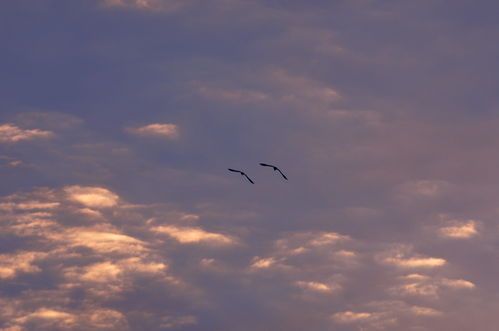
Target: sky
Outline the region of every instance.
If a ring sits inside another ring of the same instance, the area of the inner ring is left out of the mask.
[[[440,0],[401,1],[359,0],[20,0],[0,2],[0,227],[0,331],[117,330],[162,330],[417,331],[496,330],[499,322],[499,184],[499,96],[498,1]],[[260,162],[275,164],[289,177],[288,182],[270,168],[258,166]],[[227,168],[244,170],[256,183],[252,184]]]

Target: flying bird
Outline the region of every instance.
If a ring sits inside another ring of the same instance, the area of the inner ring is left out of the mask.
[[[247,178],[250,183],[254,184],[254,182],[242,171],[231,169],[229,168],[228,170],[232,172],[236,172],[239,173]]]
[[[279,168],[273,165],[262,163],[260,163],[261,166],[270,167],[272,167],[274,171],[278,171],[282,176],[285,180],[289,180],[288,179]]]

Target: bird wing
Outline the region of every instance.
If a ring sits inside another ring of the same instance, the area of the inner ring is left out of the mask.
[[[274,167],[274,166],[264,163],[258,163],[262,166],[270,167]]]
[[[254,183],[245,173],[242,173],[253,185]]]
[[[280,169],[277,168],[277,169],[284,179],[288,180],[288,179],[283,173]]]
[[[242,173],[242,171],[236,170],[229,168],[227,169],[232,172]]]

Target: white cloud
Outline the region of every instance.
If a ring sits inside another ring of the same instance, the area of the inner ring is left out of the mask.
[[[24,323],[30,320],[40,320],[38,319],[57,322],[63,324],[72,324],[76,321],[76,317],[72,314],[61,311],[51,309],[47,308],[41,308],[36,311],[25,316],[17,319],[16,322]]]
[[[268,268],[272,266],[276,263],[276,259],[272,257],[268,258],[253,257],[253,262],[250,266],[251,269],[264,269]]]
[[[332,317],[336,322],[341,323],[348,324],[357,322],[361,321],[365,321],[371,318],[373,314],[365,312],[356,313],[358,312],[346,311],[345,312],[341,312],[335,313]]]
[[[393,258],[385,258],[384,261],[401,267],[410,268],[431,268],[441,266],[446,263],[445,259],[429,257],[430,258],[405,258],[407,259],[395,257]]]
[[[448,279],[444,278],[446,279],[442,279],[441,283],[444,285],[449,287],[459,289],[457,288],[462,288],[471,289],[475,288],[475,284],[469,281],[464,280],[460,279]]]
[[[333,285],[328,285],[323,283],[311,281],[307,282],[308,281],[297,281],[296,284],[297,286],[303,288],[301,289],[309,290],[317,292],[321,292],[326,293],[331,292],[339,288],[339,285],[335,284]]]
[[[179,136],[179,131],[178,126],[174,124],[164,123],[163,124],[159,123],[155,123],[135,128],[127,128],[126,131],[133,134],[141,136],[149,136],[162,137],[172,139],[177,139]]]
[[[43,139],[52,137],[54,134],[54,132],[35,129],[25,130],[18,127],[12,124],[2,124],[0,127],[0,142],[14,143],[25,140]]]
[[[159,226],[151,229],[153,231],[159,233],[163,233],[175,239],[179,242],[183,244],[200,243],[206,243],[218,245],[227,245],[234,244],[235,240],[228,236],[222,234],[209,232],[197,227],[187,227],[165,226]]]
[[[60,233],[53,233],[50,235],[51,239],[55,239],[61,241],[69,242],[71,246],[76,247],[81,246],[85,246],[97,252],[105,253],[116,252],[132,254],[144,251],[146,250],[144,242],[135,238],[120,233],[113,229],[85,228],[72,228]]]
[[[81,274],[80,279],[82,280],[96,282],[102,282],[107,283],[115,281],[119,278],[118,277],[122,271],[117,265],[111,262],[107,261],[105,262],[97,263],[84,268],[84,272]]]
[[[394,247],[394,248],[383,253],[378,254],[376,257],[378,261],[384,264],[388,264],[403,268],[433,268],[442,266],[446,263],[445,259],[433,257],[413,256],[412,252],[410,247],[405,245],[398,245]]]
[[[466,221],[456,221],[450,222],[454,224],[452,224],[438,228],[438,232],[440,236],[445,238],[460,239],[465,239],[470,238],[478,234],[477,226],[477,222],[473,220]]]
[[[167,269],[168,268],[166,264],[159,262],[146,261],[138,257],[128,257],[130,258],[119,259],[112,261],[105,261],[96,263],[82,267],[71,267],[64,269],[65,277],[73,282],[76,281],[91,283],[95,283],[95,286],[104,285],[104,289],[101,288],[101,293],[107,292],[109,293],[122,291],[128,280],[128,284],[132,278],[139,274],[153,276],[155,275],[164,276]]]
[[[296,255],[315,250],[327,249],[331,246],[351,240],[349,236],[344,235],[334,232],[296,232],[288,235],[284,238],[276,240],[274,244],[276,254],[283,255]]]
[[[429,278],[429,277],[425,275],[419,274],[413,273],[415,274],[409,274],[405,276],[401,277],[402,278],[408,280],[425,280]]]
[[[324,233],[322,234],[321,234],[309,241],[309,244],[313,246],[318,246],[329,245],[337,242],[342,239],[345,239],[345,236],[343,236],[337,233]]]
[[[100,208],[112,207],[116,205],[119,199],[117,195],[110,191],[104,188],[98,187],[91,187],[71,186],[64,189],[69,199],[75,201],[84,205],[87,207]]]

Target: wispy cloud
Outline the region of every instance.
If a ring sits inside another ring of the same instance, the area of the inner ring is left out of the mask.
[[[420,257],[422,258],[411,258],[391,257],[383,258],[383,262],[394,265],[399,267],[408,268],[433,268],[441,266],[446,263],[445,259],[428,257],[429,258]]]
[[[332,317],[334,320],[340,323],[347,323],[347,324],[355,322],[368,320],[368,319],[372,318],[372,314],[370,313],[364,312],[360,312],[344,311],[346,312],[341,312],[335,313]]]
[[[162,137],[172,139],[177,139],[179,136],[179,131],[178,126],[174,124],[164,123],[165,124],[159,123],[155,123],[143,126],[134,128],[126,128],[126,131],[132,134],[140,136],[149,136]]]
[[[117,204],[119,197],[112,192],[104,188],[98,187],[91,187],[71,186],[64,189],[69,199],[79,203],[87,207],[102,208],[115,206]]]
[[[182,244],[205,243],[217,245],[225,245],[234,244],[236,241],[232,238],[226,235],[206,231],[200,228],[194,227],[161,226],[150,229],[157,233],[165,234],[177,240]]]
[[[35,129],[22,129],[13,124],[8,123],[0,125],[0,142],[9,143],[16,143],[20,141],[29,140],[46,139],[54,136],[54,133],[50,131]]]
[[[141,10],[161,11],[168,12],[173,12],[178,10],[185,6],[189,2],[186,0],[102,0],[102,5],[105,7],[120,7]]]
[[[310,281],[298,281],[297,280],[296,285],[306,290],[318,292],[324,292],[326,293],[331,292],[339,288],[339,286],[338,285],[334,285],[326,284],[318,282]]]
[[[465,239],[473,237],[479,234],[477,227],[477,222],[473,220],[466,221],[449,221],[447,225],[443,226],[438,229],[439,236],[446,238],[461,239]]]

